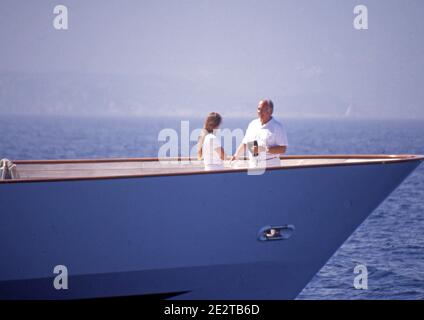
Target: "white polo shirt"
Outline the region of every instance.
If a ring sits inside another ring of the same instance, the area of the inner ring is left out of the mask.
[[[242,143],[246,144],[255,140],[258,141],[258,145],[263,147],[284,146],[288,146],[288,143],[286,131],[283,125],[272,117],[266,124],[262,125],[259,118],[258,118],[250,122],[245,135],[242,141]],[[272,160],[276,158],[280,158],[278,154],[273,154],[266,152],[268,153],[263,153],[262,157],[265,156],[266,161]],[[251,160],[254,158],[249,149],[249,157]]]

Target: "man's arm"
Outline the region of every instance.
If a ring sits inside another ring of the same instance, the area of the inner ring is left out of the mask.
[[[273,154],[283,154],[287,152],[287,145],[288,147],[287,139],[287,135],[283,127],[281,125],[276,131],[276,142],[275,140],[276,146],[268,147],[268,153]]]
[[[233,160],[237,159],[241,152],[245,153],[246,148],[246,144],[245,143],[241,143],[237,149],[235,153],[231,158],[231,161],[235,161]]]
[[[247,137],[248,137],[250,132],[252,129],[252,125],[253,121],[252,120],[249,124],[244,137],[241,143],[236,150],[236,151],[230,160],[233,161],[237,159],[240,156],[241,152],[244,156],[245,155],[247,147]]]
[[[286,152],[287,148],[287,146],[286,146],[280,145],[282,146],[275,146],[269,147],[267,148],[262,146],[254,147],[253,152],[259,153],[263,152],[267,152],[271,154],[283,154]]]
[[[268,153],[275,154],[284,154],[287,150],[287,146],[271,146],[273,147],[268,147]],[[242,143],[238,148],[235,154],[232,156],[231,161],[235,160],[240,154],[240,153],[243,149],[243,153],[245,152],[246,148],[246,144]],[[259,147],[254,147],[253,152],[256,153],[265,152],[267,151],[266,148],[265,147],[261,146],[257,146]]]
[[[287,150],[287,146],[273,146],[268,148],[268,152],[272,154],[284,154]]]

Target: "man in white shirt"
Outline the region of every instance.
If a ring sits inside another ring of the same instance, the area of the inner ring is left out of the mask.
[[[279,156],[285,153],[288,146],[287,135],[283,125],[272,117],[273,109],[273,102],[268,99],[260,101],[257,108],[258,118],[250,122],[247,130],[242,142],[233,156],[232,155],[231,161],[235,160],[240,154],[245,152],[247,147],[249,151],[249,166],[252,167],[262,166],[266,165],[266,167],[280,165],[280,161]]]

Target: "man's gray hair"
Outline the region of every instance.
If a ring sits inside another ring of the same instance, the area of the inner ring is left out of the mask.
[[[267,104],[271,109],[272,113],[274,108],[274,107],[273,103],[271,99],[267,99],[265,100]]]

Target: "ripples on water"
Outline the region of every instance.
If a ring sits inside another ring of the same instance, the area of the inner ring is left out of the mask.
[[[299,295],[298,299],[424,299],[424,166],[420,166],[380,207],[371,214],[368,218],[345,243]],[[76,118],[44,117],[1,117],[0,122],[0,157],[15,159],[105,158],[112,157],[140,157],[157,156],[157,151],[163,142],[156,141],[159,131],[164,128],[175,128],[179,133],[180,119],[170,118],[131,119],[93,118],[80,119]],[[399,153],[409,153],[424,154],[424,121],[377,120],[298,120],[290,119],[285,122],[289,138],[289,154],[380,153],[388,154]],[[353,288],[354,268],[358,264],[365,264],[368,269],[368,290],[357,290]],[[245,119],[224,119],[224,127],[246,129],[249,120]],[[201,126],[202,119],[191,119],[190,130]]]

